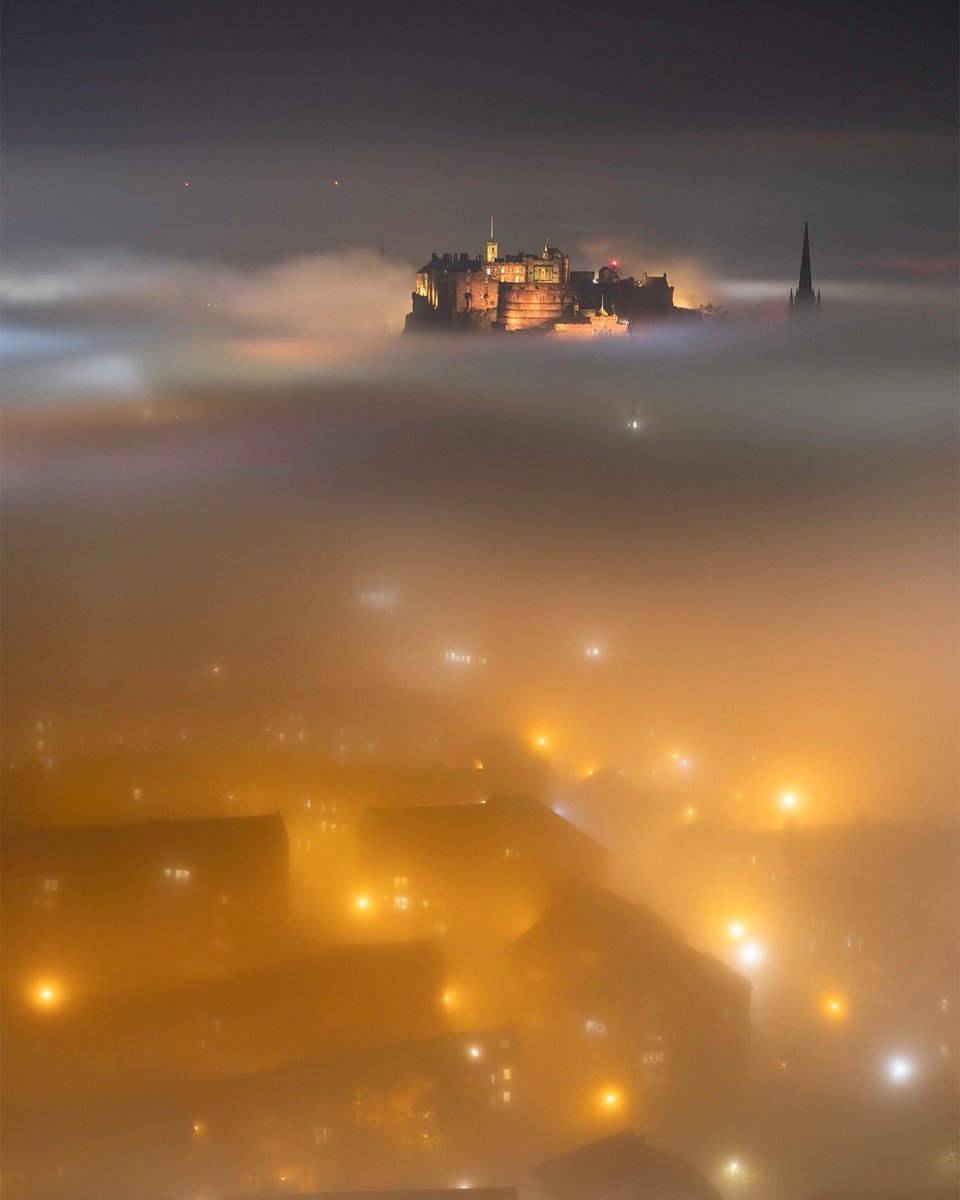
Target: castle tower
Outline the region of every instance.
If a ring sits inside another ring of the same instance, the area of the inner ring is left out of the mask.
[[[812,277],[808,225],[805,221],[799,282],[795,293],[791,293],[790,314],[793,315],[818,312],[819,308],[819,299],[812,286]]]
[[[490,236],[486,244],[486,261],[488,264],[496,262],[498,255],[498,244],[494,237],[494,220],[492,216],[490,219]]]

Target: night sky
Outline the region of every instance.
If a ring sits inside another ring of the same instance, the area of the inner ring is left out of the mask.
[[[732,4],[679,3],[669,6],[482,5],[262,3],[105,3],[81,6],[42,2],[7,4],[4,25],[5,234],[7,253],[110,245],[241,263],[367,244],[419,265],[432,249],[474,248],[493,213],[510,248],[539,246],[546,235],[592,266],[589,248],[602,241],[642,254],[641,270],[693,259],[726,277],[792,276],[803,219],[814,222],[815,267],[846,278],[950,276],[955,233],[956,11],[952,3]]]

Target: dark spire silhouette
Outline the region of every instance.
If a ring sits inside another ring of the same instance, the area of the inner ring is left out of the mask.
[[[790,313],[794,314],[817,311],[819,304],[818,294],[813,289],[808,223],[805,221],[799,281],[795,293],[791,293]]]
[[[798,291],[804,293],[812,291],[812,276],[810,256],[808,223],[805,221],[800,273]]]

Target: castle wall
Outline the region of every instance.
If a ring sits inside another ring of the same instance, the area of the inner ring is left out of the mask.
[[[505,283],[500,285],[496,325],[502,330],[511,331],[547,328],[555,322],[571,319],[574,314],[574,297],[572,289],[558,284],[524,283]]]
[[[616,316],[591,313],[582,319],[574,322],[557,322],[549,332],[553,336],[583,340],[590,340],[595,338],[618,337],[628,336],[630,331],[628,323],[620,321]]]
[[[460,273],[448,277],[448,296],[451,312],[459,314],[475,311],[497,310],[499,281],[485,269],[477,272]]]

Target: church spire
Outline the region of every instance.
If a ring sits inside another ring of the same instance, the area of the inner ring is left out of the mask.
[[[799,281],[796,291],[791,293],[790,314],[797,314],[805,312],[816,312],[818,308],[817,294],[814,290],[812,284],[812,273],[808,223],[805,221],[804,228]]]
[[[805,221],[800,273],[798,289],[798,293],[812,293],[812,277],[810,255],[808,223]]]

